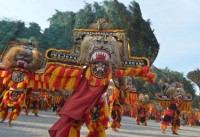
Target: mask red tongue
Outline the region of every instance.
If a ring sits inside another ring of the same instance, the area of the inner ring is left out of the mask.
[[[22,62],[18,62],[18,66],[23,68],[25,64]]]
[[[96,56],[96,59],[99,60],[106,60],[106,56],[105,56],[101,54],[100,54]]]
[[[98,73],[102,74],[103,72],[101,68],[100,70],[99,68]]]

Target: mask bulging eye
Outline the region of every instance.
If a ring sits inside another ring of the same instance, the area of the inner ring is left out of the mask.
[[[97,45],[98,44],[101,44],[101,40],[96,40]]]
[[[107,44],[108,42],[109,41],[104,41],[104,44]]]
[[[21,53],[20,53],[16,56],[19,58],[23,58],[25,56]]]

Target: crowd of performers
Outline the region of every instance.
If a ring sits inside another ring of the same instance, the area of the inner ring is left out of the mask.
[[[5,88],[2,84],[0,94],[1,95],[0,102],[0,113],[1,123],[3,123],[7,118],[8,120],[8,126],[11,126],[11,122],[12,120],[16,120],[17,118],[20,114],[23,109],[26,115],[29,115],[30,110],[32,110],[32,112],[35,116],[39,116],[38,113],[39,110],[48,111],[46,110],[51,110],[53,105],[56,104],[58,107],[64,98],[61,96],[53,96],[53,95],[46,92],[36,92],[32,90],[29,89],[25,90],[18,90],[10,88],[9,89]]]
[[[172,101],[167,110],[161,109],[156,109],[152,104],[148,104],[148,96],[144,94],[141,94],[133,99],[127,99],[124,94],[132,94],[132,92],[124,92],[124,90],[120,91],[119,86],[115,85],[115,86],[111,85],[112,89],[112,93],[106,92],[104,99],[109,110],[107,115],[108,115],[109,125],[113,131],[119,131],[116,129],[121,127],[121,124],[120,124],[122,116],[129,116],[137,119],[135,124],[140,125],[141,122],[143,126],[147,126],[147,120],[152,118],[156,122],[162,122],[161,128],[164,133],[168,125],[172,125],[172,130],[175,135],[178,130],[182,120],[182,125],[195,126],[198,118],[194,110],[186,112],[185,111],[181,112],[180,109],[181,103],[181,96],[179,96]],[[11,121],[16,119],[20,112],[23,107],[24,109],[24,114],[29,115],[30,109],[35,116],[38,116],[38,110],[42,110],[44,111],[51,110],[54,112],[58,113],[61,109],[68,97],[59,95],[53,95],[46,92],[38,92],[29,89],[25,92],[13,92],[12,89],[6,89],[6,87],[2,85],[1,88],[1,113],[0,117],[2,118],[1,122],[4,122],[7,117],[9,119],[8,126],[11,126]],[[134,100],[134,102],[129,105],[127,100]],[[133,90],[135,92],[134,94],[138,95],[134,88]],[[10,92],[5,92],[8,90]],[[173,117],[173,122],[172,120]]]
[[[199,123],[199,112],[195,112],[194,110],[186,111],[182,111],[181,106],[183,104],[183,100],[181,96],[179,96],[172,100],[169,106],[166,110],[162,111],[163,114],[161,118],[161,125],[160,127],[163,133],[165,133],[167,126],[171,126],[172,134],[178,135],[178,133],[177,132],[181,125],[184,126],[186,125],[191,126],[196,126],[197,123]]]
[[[171,126],[172,134],[177,135],[178,135],[178,129],[180,129],[180,124],[184,125],[188,124],[191,125],[190,122],[190,121],[192,117],[191,116],[189,121],[188,118],[189,114],[190,115],[192,111],[191,109],[192,97],[190,94],[186,93],[182,84],[177,82],[173,82],[175,83],[167,84],[163,84],[162,88],[162,92],[156,94],[156,98],[157,98],[159,103],[166,108],[163,115],[161,125],[160,127],[163,133],[165,133],[167,126]],[[186,119],[187,116],[187,121]],[[196,120],[197,122],[197,119]]]
[[[0,118],[2,118],[1,123],[3,123],[6,119],[7,118],[9,119],[8,124],[8,126],[11,126],[11,122],[12,120],[16,120],[17,116],[19,116],[19,115],[21,111],[22,107],[21,107],[25,98],[25,93],[22,91],[13,91],[13,89],[9,89],[8,92],[7,90],[3,96],[0,106]]]
[[[186,120],[185,124],[189,124],[191,126],[195,126],[195,117],[193,112],[189,113],[181,112],[181,106],[183,103],[181,95],[171,99],[167,110],[165,111],[158,109],[152,109],[152,106],[156,108],[155,104],[151,103],[147,94],[139,94],[136,90],[135,85],[132,84],[131,77],[124,77],[124,74],[136,75],[140,74],[141,77],[147,75],[148,73],[148,68],[139,68],[136,70],[131,70],[138,73],[129,72],[130,70],[120,70],[115,72],[118,77],[122,76],[123,77],[114,79],[112,85],[110,82],[110,76],[102,81],[98,81],[90,75],[91,71],[90,67],[85,70],[81,70],[80,68],[71,68],[70,73],[65,72],[66,76],[75,77],[73,81],[80,80],[83,82],[78,85],[75,83],[70,83],[71,91],[75,86],[79,92],[70,91],[70,94],[56,94],[55,90],[50,92],[44,92],[39,89],[34,89],[30,81],[35,79],[32,77],[27,77],[30,75],[29,71],[19,68],[12,68],[13,72],[6,69],[1,70],[0,81],[1,79],[0,92],[0,113],[1,123],[8,119],[8,126],[11,126],[12,120],[16,120],[23,108],[25,114],[29,115],[31,110],[36,117],[39,116],[38,110],[42,110],[46,111],[51,109],[62,117],[50,128],[49,133],[51,137],[63,137],[68,136],[79,137],[81,127],[84,122],[89,130],[87,137],[105,137],[106,133],[105,130],[110,127],[112,131],[117,132],[121,125],[121,120],[124,115],[136,118],[136,124],[139,125],[148,126],[147,120],[152,116],[154,116],[156,122],[162,121],[161,128],[164,133],[168,125],[172,125],[172,134],[177,134],[177,130],[179,129],[181,115]],[[56,75],[51,73],[56,72],[56,71],[60,66],[60,71],[66,67],[59,64],[56,65],[48,64],[45,71],[49,79],[49,82],[56,87],[58,82],[54,82]],[[84,73],[85,77],[80,77],[80,73]],[[21,80],[22,75],[27,80],[21,81]],[[147,73],[147,74],[141,74],[137,72]],[[96,58],[101,60],[101,56]],[[64,91],[59,91],[56,93],[61,93]],[[12,83],[11,79],[16,81]],[[30,73],[36,77],[34,73]],[[70,74],[78,74],[75,76]],[[89,93],[81,93],[89,91]],[[17,63],[20,65],[24,63]],[[8,74],[11,72],[15,74]],[[30,83],[27,82],[29,78]],[[61,87],[64,85],[57,85]],[[5,82],[2,82],[2,78]],[[108,89],[110,85],[111,89]],[[65,112],[70,112],[69,114]],[[91,86],[96,85],[98,86]]]
[[[115,82],[109,85],[110,86],[106,93],[100,98],[98,105],[94,107],[84,115],[83,119],[78,121],[74,121],[69,130],[67,134],[75,134],[77,137],[80,133],[80,130],[83,123],[85,122],[89,130],[88,136],[105,136],[105,131],[109,126],[112,131],[117,131],[121,126],[121,122],[122,116],[128,116],[132,117],[136,119],[136,124],[140,126],[141,122],[143,126],[147,126],[147,119],[153,119],[157,122],[161,122],[161,129],[164,134],[167,126],[171,126],[173,134],[178,134],[177,131],[180,127],[181,121],[183,121],[182,125],[195,126],[196,117],[194,111],[187,111],[189,112],[181,111],[181,106],[183,103],[182,96],[176,96],[176,98],[171,99],[171,102],[166,110],[162,109],[157,109],[155,105],[149,102],[149,98],[147,94],[138,94],[133,84],[130,89],[130,85],[124,88]],[[45,111],[50,110],[54,111],[58,114],[61,109],[64,105],[70,95],[66,96],[61,95],[57,94],[50,94],[50,92],[37,92],[30,88],[25,91],[19,90],[17,91],[11,88],[6,87],[5,85],[1,85],[1,91],[0,89],[1,97],[0,112],[1,122],[4,122],[8,117],[8,126],[11,126],[11,121],[16,119],[19,114],[24,107],[24,114],[29,115],[30,109],[35,116],[38,116],[38,110],[43,110]]]
[[[0,67],[0,112],[1,124],[8,118],[8,126],[11,126],[11,121],[16,120],[23,108],[27,116],[31,109],[33,114],[38,117],[38,110],[49,110],[51,107],[51,103],[57,104],[60,100],[58,97],[48,94],[51,92],[45,92],[48,90],[41,90],[48,84],[41,81],[42,77],[42,73],[36,73],[36,69],[37,70],[42,67],[43,61],[43,56],[35,46],[38,46],[30,42],[11,42],[8,49],[4,49],[5,53],[3,57],[1,66]]]
[[[92,33],[87,33],[92,35],[85,35],[86,33],[82,33],[82,28],[76,35],[78,40],[82,39],[79,49],[79,56],[75,57],[70,56],[68,59],[78,59],[75,61],[69,60],[69,63],[64,63],[57,61],[54,57],[58,55],[57,50],[53,51],[47,51],[46,57],[54,60],[46,63],[42,73],[35,72],[43,65],[43,57],[36,47],[33,47],[31,43],[16,43],[8,50],[3,58],[2,65],[0,71],[0,85],[1,89],[0,93],[0,117],[3,123],[8,117],[8,126],[11,126],[11,121],[16,120],[23,108],[26,115],[29,115],[30,109],[37,118],[39,109],[46,111],[52,108],[60,117],[50,128],[48,132],[51,137],[80,137],[81,126],[85,123],[89,131],[86,137],[106,137],[105,130],[110,126],[113,131],[118,131],[121,125],[122,114],[130,114],[131,117],[136,117],[136,125],[148,126],[147,120],[154,112],[157,122],[161,118],[162,110],[153,111],[152,106],[156,108],[155,103],[151,103],[147,94],[137,94],[136,89],[129,78],[136,77],[142,79],[143,81],[153,83],[156,75],[150,72],[149,60],[145,59],[146,64],[135,66],[132,65],[133,61],[128,57],[128,45],[124,45],[125,35],[122,30],[113,30],[110,34],[108,30],[103,35],[97,30],[94,36],[95,31],[92,28]],[[177,134],[177,130],[180,122],[179,118],[182,113],[180,108],[184,102],[174,94],[169,101],[168,108],[165,112],[161,127],[164,133],[167,126],[171,123],[173,134]],[[56,90],[62,92],[64,96],[61,96],[56,103],[57,96],[52,94]],[[47,91],[52,91],[51,95],[47,92],[42,92],[42,89],[47,89]],[[100,20],[96,22],[98,26],[104,20]],[[68,97],[65,92],[71,92]],[[108,89],[111,84],[112,86],[111,90]],[[63,54],[58,56],[63,58]],[[113,80],[113,84],[109,83]],[[63,52],[58,50],[58,53]]]
[[[163,133],[165,133],[167,126],[171,126],[172,134],[177,135],[181,125],[183,126],[187,125],[191,126],[195,126],[199,119],[199,112],[191,109],[190,104],[191,106],[191,96],[187,94],[187,96],[182,94],[178,91],[178,93],[176,88],[172,89],[170,89],[170,96],[166,99],[165,97],[159,101],[155,103],[154,101],[150,101],[148,95],[146,94],[140,93],[136,99],[133,99],[135,103],[129,103],[131,102],[126,100],[131,98],[124,94],[128,94],[130,96],[132,92],[129,90],[120,89],[119,86],[115,85],[113,89],[113,93],[110,97],[110,106],[109,108],[111,113],[110,113],[112,120],[110,125],[112,130],[114,131],[118,131],[117,128],[120,128],[121,124],[121,119],[123,115],[133,117],[136,119],[136,125],[138,125],[142,124],[143,126],[147,126],[147,120],[151,119],[161,123],[160,127]],[[173,93],[177,92],[176,94]],[[134,91],[135,93],[135,88]],[[134,111],[131,110],[133,109]]]

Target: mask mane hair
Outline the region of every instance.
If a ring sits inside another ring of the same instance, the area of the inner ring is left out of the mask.
[[[7,52],[3,58],[2,64],[2,68],[5,69],[10,69],[15,66],[17,66],[15,59],[16,54],[19,52],[25,52],[25,49],[21,47],[11,47],[8,52]]]
[[[79,62],[85,64],[89,63],[90,59],[90,54],[93,50],[94,46],[94,42],[97,38],[98,37],[90,36],[85,36],[85,38],[83,40],[81,44],[80,51],[80,55],[78,61]],[[121,65],[122,58],[122,54],[119,46],[118,45],[118,44],[115,38],[110,36],[110,37],[107,38],[108,42],[110,43],[109,45],[111,49],[111,58],[109,60],[110,64],[116,68],[120,67]]]
[[[15,59],[15,55],[16,57],[17,53],[22,52],[26,52],[26,49],[22,47],[11,47],[4,57],[3,56],[2,67],[4,69],[11,69],[13,67],[17,67],[17,63]],[[29,65],[28,63],[25,69],[28,69],[30,71],[34,71],[38,69],[42,66],[43,60],[43,58],[41,54],[38,50],[31,50],[32,54],[33,60]]]

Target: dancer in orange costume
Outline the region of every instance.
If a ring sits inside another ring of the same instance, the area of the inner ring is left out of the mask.
[[[19,115],[21,111],[22,105],[24,105],[26,93],[26,89],[30,88],[31,86],[37,88],[35,83],[37,83],[40,78],[39,74],[36,79],[36,76],[35,71],[40,68],[41,68],[43,62],[41,53],[38,51],[37,47],[38,45],[31,42],[26,41],[23,38],[23,42],[17,41],[13,42],[9,42],[8,47],[3,51],[7,51],[4,54],[0,71],[0,79],[3,79],[3,83],[7,86],[9,90],[6,91],[4,96],[3,97],[3,101],[1,102],[0,111],[0,115],[2,119],[1,123],[2,122],[4,122],[7,116],[9,118],[8,125],[9,126],[11,126],[11,121],[16,119]]]
[[[41,109],[45,111],[49,110],[51,106],[49,99],[49,95],[45,92],[43,95],[42,100],[42,104]]]
[[[119,87],[119,83],[117,82],[113,82],[116,84],[113,84],[113,87],[111,96],[109,97],[110,101],[109,100],[110,104],[109,106],[110,108],[110,113],[112,120],[111,124],[110,127],[111,125],[111,130],[114,131],[119,131],[116,129],[121,127],[120,121],[121,123],[122,104],[121,106],[120,99],[121,95],[120,97],[121,92]]]
[[[122,107],[119,102],[118,103],[116,99],[113,104],[111,116],[112,120],[113,120],[111,126],[112,131],[119,131],[116,129],[121,127],[121,118],[122,116],[121,115]]]
[[[114,80],[112,96],[111,94],[110,99],[110,110],[112,121],[111,126],[111,130],[114,131],[119,131],[116,129],[121,127],[121,119],[124,113],[129,111],[129,109],[133,107],[131,107],[130,95],[130,91],[132,91],[132,80],[130,78],[132,77],[124,77],[122,78],[116,79]]]
[[[63,96],[62,99],[58,102],[60,103],[55,104],[57,105],[56,114],[58,114],[61,109],[64,105],[66,101]]]
[[[136,67],[131,65],[127,66],[124,64],[122,65],[122,50],[126,48],[125,52],[128,51],[128,46],[120,49],[120,45],[123,46],[125,42],[121,42],[120,37],[117,39],[112,34],[117,32],[113,30],[106,30],[91,29],[87,30],[86,29],[87,33],[82,33],[84,29],[80,29],[80,32],[75,35],[79,41],[81,37],[82,41],[80,45],[80,53],[77,57],[72,59],[77,59],[79,60],[74,60],[67,64],[55,63],[55,57],[53,62],[49,62],[46,66],[44,73],[45,76],[51,85],[51,89],[56,89],[65,90],[69,89],[73,91],[72,95],[69,99],[65,104],[59,113],[60,119],[49,129],[49,133],[51,137],[65,137],[69,136],[67,132],[74,121],[82,119],[85,113],[91,108],[97,105],[102,96],[107,90],[110,81],[113,77],[118,78],[126,76],[140,77],[146,81],[153,82],[155,79],[155,75],[150,73],[149,72],[149,68],[148,63],[141,66]],[[97,24],[101,23],[102,25],[106,20],[104,19],[98,19]],[[46,54],[49,59],[51,59],[51,54],[49,49],[50,54]],[[65,56],[67,53],[71,52],[65,52]],[[79,65],[85,65],[84,67]],[[122,68],[123,65],[126,66]],[[122,40],[124,40],[124,36]],[[123,55],[127,56],[126,54]]]
[[[196,119],[195,112],[191,110],[188,115],[188,125],[191,126],[196,126],[195,121],[196,123]]]
[[[84,115],[88,109],[94,107],[98,102],[101,97],[107,90],[109,82],[112,77],[112,73],[107,59],[110,55],[107,56],[107,53],[105,53],[106,57],[96,54],[97,51],[100,52],[101,50],[103,55],[104,54],[104,48],[108,47],[105,43],[105,46],[103,40],[109,41],[110,45],[114,44],[113,38],[109,39],[105,39],[102,37],[94,37],[93,39],[91,36],[85,38],[82,43],[88,45],[92,41],[96,43],[97,40],[102,42],[97,42],[96,48],[93,48],[97,50],[91,53],[91,58],[90,62],[87,67],[82,70],[80,67],[75,67],[69,66],[67,67],[60,64],[55,65],[47,64],[47,68],[46,68],[45,72],[48,77],[52,75],[52,80],[50,79],[50,83],[54,80],[56,76],[61,77],[56,74],[52,74],[53,70],[61,67],[63,72],[65,69],[75,73],[68,73],[66,70],[67,81],[72,78],[78,80],[77,83],[66,84],[69,86],[77,85],[76,89],[69,99],[65,104],[59,113],[60,119],[50,128],[49,133],[51,137],[66,137],[68,136],[67,132],[71,126],[74,120],[80,120]],[[133,71],[132,68],[124,70],[120,70],[115,72],[118,77],[122,77],[127,75],[140,76],[143,72],[144,77],[146,77],[146,72],[149,72],[144,69],[148,69],[148,67],[140,67],[135,69],[138,71]],[[146,80],[152,80],[156,75],[148,75]],[[98,49],[101,47],[97,44],[104,44],[103,49]],[[74,76],[77,72],[78,76]],[[82,47],[86,47],[83,44]],[[73,82],[77,82],[74,79]],[[139,70],[141,73],[138,73]],[[71,74],[74,74],[72,77]],[[111,55],[115,55],[115,53]],[[128,71],[125,73],[123,72]],[[85,51],[84,54],[85,57]],[[51,85],[54,86],[54,84]],[[93,56],[94,53],[94,57]]]
[[[31,102],[32,96],[32,89],[28,89],[26,93],[25,104],[25,111],[24,111],[26,114],[27,116],[31,108],[31,104],[32,100]]]
[[[141,122],[143,125],[143,126],[147,126],[147,120],[146,122],[148,115],[149,117],[149,108],[148,103],[149,99],[148,95],[140,94],[137,101],[136,100],[135,106],[137,111],[136,122],[137,125],[140,125]]]
[[[155,110],[154,113],[155,118],[155,122],[160,122],[161,121],[162,111],[160,110]]]
[[[1,124],[2,123],[6,120],[7,117],[9,119],[8,124],[6,125],[11,126],[11,122],[12,120],[16,120],[19,115],[21,111],[22,105],[25,99],[25,94],[23,90],[17,91],[15,90],[17,89],[11,89],[7,91],[6,91],[5,95],[4,95],[2,103],[1,101],[0,110],[0,118],[2,118]]]
[[[85,136],[88,137],[104,137],[106,136],[106,132],[104,131],[108,128],[108,124],[107,124],[109,120],[108,106],[107,106],[105,101],[102,96],[102,98],[99,101],[97,105],[96,105],[88,111],[86,113],[84,117],[85,122],[87,127],[89,131],[89,133]]]
[[[39,105],[39,101],[40,97],[39,99],[39,93],[37,92],[33,92],[33,95],[31,101],[32,114],[33,112],[35,116],[38,116]]]
[[[181,107],[182,103],[182,98],[181,96],[177,96],[174,100],[172,97],[171,103],[168,108],[165,112],[165,113],[161,126],[162,132],[165,133],[165,131],[167,127],[167,126],[171,125],[172,127],[171,126],[172,132],[172,134],[177,135],[178,135],[177,131],[179,126],[180,126],[180,118],[181,114],[180,116],[181,113],[179,109]]]

